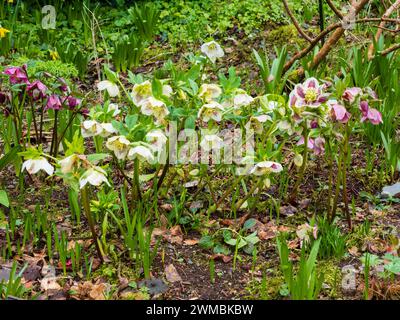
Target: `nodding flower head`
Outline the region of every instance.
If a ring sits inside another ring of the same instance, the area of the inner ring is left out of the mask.
[[[68,105],[69,109],[72,110],[74,109],[81,104],[81,100],[77,98],[72,96],[68,96],[68,97],[62,99],[63,103],[64,104]]]
[[[56,79],[58,80],[60,84],[59,88],[62,92],[66,93],[70,92],[70,89],[65,79],[60,77],[60,78]]]
[[[208,102],[208,103],[219,97],[222,93],[222,91],[220,87],[216,84],[202,84],[199,90],[199,95],[198,93],[199,98],[203,99],[203,101]]]
[[[310,138],[308,140],[307,147],[314,152],[315,155],[320,155],[324,154],[325,148],[324,149],[325,139],[321,137],[317,137],[316,139]],[[302,136],[297,143],[297,145],[304,145],[304,137]]]
[[[27,86],[27,90],[28,94],[29,95],[35,100],[43,99],[43,98],[47,97],[46,90],[47,92],[47,87],[41,81],[37,80],[34,81]]]
[[[21,83],[29,84],[27,73],[27,67],[28,66],[24,65],[21,67],[12,67],[5,69],[4,74],[9,76],[11,85],[12,84],[23,84]]]
[[[5,28],[0,26],[0,38],[4,38],[7,36],[5,35],[11,31]]]
[[[339,104],[336,101],[331,104],[330,103],[331,110],[330,108],[330,113],[333,120],[342,123],[347,123],[351,116],[351,114],[347,111],[345,107]]]
[[[362,89],[358,87],[353,87],[345,90],[342,96],[342,98],[343,100],[352,104],[358,96],[362,95]]]
[[[62,106],[62,103],[58,95],[54,94],[52,94],[48,99],[46,106],[46,109],[60,110]]]
[[[222,117],[224,109],[220,104],[214,101],[210,102],[210,103],[203,105],[200,109],[198,113],[198,117],[202,119],[205,122],[207,122],[211,120],[211,119],[219,123],[222,119]]]
[[[280,163],[269,161],[263,161],[254,165],[254,167],[250,170],[250,174],[256,175],[257,176],[261,176],[266,175],[270,173],[278,173],[282,171],[283,169],[282,165]]]
[[[133,87],[131,95],[133,101],[137,106],[141,106],[142,103],[148,98],[152,96],[152,86],[151,82],[147,80],[139,84],[135,84]]]
[[[360,102],[360,106],[359,108],[362,114],[361,122],[370,121],[373,125],[377,125],[383,122],[381,113],[376,109],[372,108],[370,108],[367,101],[362,101]]]

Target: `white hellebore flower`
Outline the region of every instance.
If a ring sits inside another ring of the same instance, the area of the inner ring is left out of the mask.
[[[119,89],[117,85],[108,80],[106,80],[99,82],[97,85],[98,90],[100,91],[107,90],[108,93],[110,97],[115,97],[119,95]]]
[[[94,167],[89,169],[83,174],[79,180],[80,185],[80,189],[81,189],[88,183],[94,186],[100,186],[104,181],[109,187],[110,185],[106,177],[106,173],[102,168],[98,167]]]
[[[292,135],[294,132],[294,130],[290,122],[286,120],[281,120],[277,125],[278,129],[282,131],[286,132],[290,135]]]
[[[29,174],[35,174],[39,171],[41,170],[45,171],[48,175],[52,175],[54,171],[54,169],[52,165],[43,157],[39,157],[35,159],[29,159],[24,162],[22,166],[22,172],[25,168]]]
[[[171,86],[169,85],[163,85],[162,88],[162,94],[167,97],[169,98],[173,94],[173,90]]]
[[[222,119],[223,112],[224,108],[218,103],[214,101],[210,102],[210,103],[203,105],[200,109],[198,113],[198,117],[202,119],[204,122],[208,122],[211,119],[219,123]]]
[[[157,129],[158,130],[153,130],[146,134],[146,141],[149,142],[152,146],[154,151],[159,151],[163,150],[164,146],[165,146],[167,141],[167,137],[165,135],[161,130]]]
[[[207,152],[211,150],[217,150],[221,149],[224,145],[224,143],[222,139],[216,135],[215,134],[211,134],[209,135],[204,135],[204,136],[200,144],[201,148],[205,151]]]
[[[108,108],[107,113],[113,111],[113,112],[112,116],[114,117],[121,113],[120,109],[119,111],[119,106],[117,104],[111,103],[108,106]]]
[[[142,146],[137,146],[130,149],[128,154],[128,158],[132,160],[136,159],[136,158],[140,160],[144,160],[150,163],[151,163],[154,161],[154,157],[152,152],[149,148]]]
[[[113,151],[118,160],[123,160],[127,156],[130,146],[130,141],[124,136],[116,136],[109,138],[106,143],[106,147],[110,150]]]
[[[271,112],[278,108],[279,106],[279,102],[271,100],[270,101],[268,95],[264,95],[259,98],[262,109],[261,107],[260,109],[266,112]]]
[[[135,104],[135,105],[139,106],[148,98],[152,96],[152,86],[151,82],[147,80],[142,83],[138,84],[135,84],[133,88],[131,93],[132,99]]]
[[[202,84],[199,90],[199,92],[198,96],[206,102],[210,102],[214,99],[218,98],[222,93],[222,91],[220,87],[216,84]]]
[[[264,124],[267,120],[268,121],[272,120],[270,116],[266,115],[260,115],[258,116],[252,116],[250,119],[250,123],[254,130],[257,134],[262,134],[263,130],[263,122]]]
[[[64,174],[66,174],[72,172],[74,168],[75,167],[79,166],[79,158],[76,154],[72,154],[72,155],[65,158],[66,159],[61,160],[58,162],[61,168],[61,172]]]
[[[234,104],[234,108],[237,109],[250,104],[255,100],[251,96],[246,93],[241,93],[236,95],[235,95],[233,103]]]
[[[101,123],[102,131],[100,135],[102,136],[100,137],[106,137],[110,136],[110,135],[118,132],[112,125],[111,123]]]
[[[148,115],[148,116],[152,115],[154,116],[156,120],[156,124],[161,124],[166,116],[170,113],[164,102],[158,100],[153,97],[150,97],[141,103],[141,111],[144,115]]]
[[[258,162],[250,171],[250,174],[255,174],[253,175],[260,176],[265,175],[271,173],[278,173],[282,171],[283,169],[281,164],[275,162],[269,161]]]
[[[103,128],[101,125],[101,124],[94,120],[85,120],[81,125],[82,136],[85,138],[99,135],[103,132]]]
[[[216,59],[224,56],[224,52],[220,45],[218,43],[214,41],[209,41],[211,42],[204,43],[201,47],[201,52],[209,58],[212,62],[213,63],[215,63]]]

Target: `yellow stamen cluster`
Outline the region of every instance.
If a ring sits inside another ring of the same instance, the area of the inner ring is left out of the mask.
[[[306,90],[305,94],[305,98],[306,102],[313,102],[317,100],[318,96],[318,92],[314,88],[310,88]]]

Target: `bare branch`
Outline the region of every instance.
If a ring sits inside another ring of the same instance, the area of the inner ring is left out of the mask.
[[[293,65],[296,61],[302,58],[312,51],[315,46],[317,45],[320,40],[330,33],[334,31],[336,32],[340,31],[339,38],[335,39],[339,34],[335,34],[331,36],[322,48],[318,54],[314,60],[311,65],[312,67],[316,67],[326,56],[333,46],[339,39],[343,35],[345,30],[341,27],[343,26],[342,22],[338,22],[328,26],[328,27],[313,39],[307,47],[298,52],[285,64],[284,68],[284,72],[287,72]],[[359,19],[353,22],[358,23],[379,22],[383,19],[377,18],[365,18],[363,19]],[[356,5],[355,10],[357,14],[366,4],[370,0],[362,0]],[[392,22],[400,24],[400,19],[387,19]],[[322,49],[324,49],[323,54],[320,53]],[[335,38],[332,37],[335,35]]]
[[[378,29],[375,35],[375,42],[377,42],[382,34],[383,30],[382,29],[386,24],[385,18],[389,18],[391,14],[395,11],[400,8],[400,0],[396,0],[386,11],[382,17],[382,20],[379,26],[382,27]],[[368,58],[371,60],[373,57],[374,50],[374,46],[373,43],[369,46],[368,53]]]
[[[299,23],[290,9],[288,4],[286,0],[282,0],[282,1],[284,5],[285,9],[289,16],[292,21],[292,22],[302,37],[311,43],[313,40],[310,36],[309,37],[301,27]]]
[[[310,65],[311,68],[314,68],[318,66],[325,58],[328,54],[329,52],[336,44],[343,35],[345,33],[345,29],[341,26],[341,27],[337,28],[334,32],[325,43],[324,45],[316,55]],[[354,11],[350,10],[349,14],[343,18],[346,19],[351,20],[354,14],[354,17],[362,10],[369,1],[370,0],[359,0],[357,3],[353,4]]]
[[[331,0],[326,0],[326,1],[329,6],[340,19],[343,19],[343,15],[337,7],[336,9],[336,7],[332,2]]]
[[[397,50],[400,49],[400,43],[399,43],[397,44],[396,44],[388,48],[381,52],[381,55],[384,56],[388,55],[388,54]]]

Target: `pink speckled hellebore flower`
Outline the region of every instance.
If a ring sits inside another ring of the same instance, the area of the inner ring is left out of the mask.
[[[52,94],[48,99],[47,106],[46,104],[46,109],[60,110],[62,106],[61,100],[60,99],[58,95],[54,94]]]
[[[12,67],[5,69],[6,70],[2,73],[9,76],[11,85],[12,84],[18,84],[22,83],[29,84],[29,83],[26,70],[26,65],[25,65],[21,67]]]
[[[308,145],[307,143],[308,149],[313,150],[314,154],[316,155],[320,155],[324,154],[325,148],[324,149],[325,139],[321,137],[317,137],[316,139],[310,138],[308,140]],[[297,145],[303,145],[304,143],[304,137],[302,136],[297,143]]]
[[[351,116],[351,114],[347,111],[345,107],[335,102],[331,104],[331,116],[334,121],[337,121],[341,123],[347,123]]]
[[[345,90],[342,96],[343,100],[346,101],[350,103],[354,103],[355,100],[357,96],[362,95],[362,89],[358,87],[353,87]]]
[[[41,81],[37,80],[35,80],[35,81],[27,86],[27,90],[28,94],[29,95],[35,100],[37,100],[45,98],[47,95],[46,93],[47,89],[46,85],[44,85]]]
[[[381,113],[376,109],[372,108],[370,108],[367,101],[361,101],[360,106],[360,110],[362,114],[361,122],[366,122],[364,121],[369,120],[373,125],[377,125],[383,122]]]
[[[290,104],[298,107],[305,106],[314,107],[314,108],[318,107],[323,103],[327,101],[329,95],[323,93],[324,86],[319,85],[318,80],[314,78],[309,78],[302,84],[297,84],[294,89],[291,95],[290,100]]]

